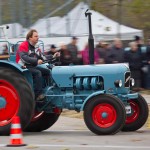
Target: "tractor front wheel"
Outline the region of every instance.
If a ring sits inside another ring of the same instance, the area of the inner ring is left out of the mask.
[[[89,99],[89,100],[85,106],[84,111],[84,120],[88,128],[94,133],[98,135],[105,135],[114,134],[120,131],[124,125],[126,117],[126,114],[124,106],[121,100],[112,95],[104,94],[102,95],[98,95]]]

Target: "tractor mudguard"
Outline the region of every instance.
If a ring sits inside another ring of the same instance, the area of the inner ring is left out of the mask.
[[[28,69],[20,67],[22,66],[18,64],[13,62],[4,60],[0,60],[0,67],[5,67],[10,68],[22,74],[23,74],[23,75],[27,80],[31,86],[32,88],[33,84],[32,76]]]
[[[105,90],[100,91],[96,92],[95,92],[90,95],[85,99],[83,104],[80,110],[81,111],[85,110],[84,109],[85,104],[91,99],[89,98],[102,94],[106,93],[105,92]]]
[[[122,100],[127,100],[136,99],[140,96],[139,95],[138,93],[129,93],[131,94],[122,95],[124,94],[119,94],[117,97]],[[84,107],[87,102],[87,100],[88,102],[90,98],[96,96],[100,94],[104,94],[105,92],[105,90],[101,90],[103,91],[100,91],[93,93],[90,95],[85,99],[83,104],[80,110],[83,111],[84,109]]]

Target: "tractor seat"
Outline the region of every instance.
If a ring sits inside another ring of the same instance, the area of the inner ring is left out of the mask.
[[[7,55],[0,55],[0,60],[7,60],[11,57],[10,56],[6,54]]]

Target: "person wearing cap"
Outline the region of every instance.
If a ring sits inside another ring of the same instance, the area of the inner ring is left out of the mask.
[[[53,43],[50,48],[50,50],[48,54],[54,55],[57,51],[56,48],[57,48]]]
[[[60,60],[60,52],[56,49],[57,47],[53,44],[50,45],[50,50],[46,52],[45,57],[49,60],[53,58],[53,56],[57,55],[57,58],[54,60],[56,61],[60,63],[61,63]],[[54,64],[56,65],[57,64],[58,66],[58,63]]]
[[[143,46],[143,42],[141,37],[136,35],[135,37],[134,35],[134,41],[136,42],[139,49],[140,51],[142,46]]]
[[[78,65],[80,63],[80,59],[78,53],[78,49],[77,44],[78,38],[74,36],[72,38],[71,44],[70,42],[67,46],[67,50],[69,51],[70,55],[70,59],[71,59],[73,64],[76,65]]]
[[[57,52],[56,48],[58,48],[53,44],[49,45],[48,44],[48,48],[46,52],[44,53],[47,55],[53,55]]]

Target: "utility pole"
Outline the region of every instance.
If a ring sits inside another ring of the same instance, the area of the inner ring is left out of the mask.
[[[117,33],[117,37],[120,38],[121,38],[121,31],[122,17],[122,1],[124,0],[118,0],[117,14],[118,22]]]

